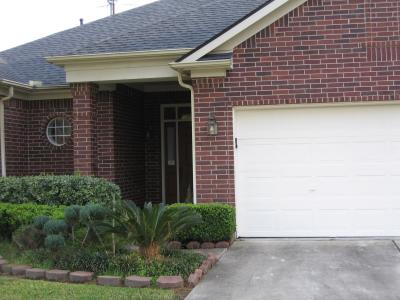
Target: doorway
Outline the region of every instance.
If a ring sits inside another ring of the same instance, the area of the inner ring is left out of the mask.
[[[162,170],[162,197],[163,203],[169,204],[178,203],[193,203],[193,174],[192,151],[191,107],[190,104],[169,104],[161,106],[161,136]]]

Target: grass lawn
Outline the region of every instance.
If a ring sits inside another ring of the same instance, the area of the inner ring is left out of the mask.
[[[129,288],[107,287],[92,285],[84,285],[70,284],[28,280],[10,277],[0,276],[0,299],[15,300],[23,300],[27,299],[34,300],[65,300],[73,300],[77,299],[81,300],[104,299],[121,299],[160,300],[174,300],[179,299],[177,295],[170,291],[155,289],[141,289]]]

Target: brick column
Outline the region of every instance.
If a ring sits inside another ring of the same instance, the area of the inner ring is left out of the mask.
[[[114,125],[115,121],[114,116],[115,92],[107,91],[99,92],[97,102],[96,111],[97,121],[96,119],[97,142],[97,176],[113,181],[116,181],[116,166],[115,135]]]
[[[97,86],[95,84],[87,83],[81,83],[77,84],[72,84],[71,88],[73,97],[73,139],[74,167],[74,171],[82,175],[97,175],[96,152],[96,130],[95,126],[96,116],[96,106],[98,90]]]

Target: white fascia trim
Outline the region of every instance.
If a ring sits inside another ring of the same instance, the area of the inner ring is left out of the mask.
[[[26,84],[8,80],[0,80],[0,94],[4,94],[10,86],[15,87],[14,98],[24,100],[49,100],[68,99],[72,99],[71,91],[69,85],[60,85],[37,87],[33,87]]]
[[[266,17],[270,14],[282,7],[286,5],[288,8],[286,13],[288,13],[295,8],[307,0],[274,0],[269,4],[257,11],[253,14],[215,39],[206,44],[182,60],[181,63],[193,62],[197,60],[216,49],[248,28],[259,21]],[[293,2],[296,5],[292,5]]]
[[[202,61],[191,62],[187,63],[175,62],[169,64],[171,68],[181,73],[190,73],[190,77],[193,78],[216,77],[226,77],[226,71],[231,70],[233,67],[232,63],[232,59],[222,59],[224,60]]]
[[[173,69],[183,71],[189,71],[195,69],[200,69],[221,68],[226,68],[226,70],[228,70],[232,68],[232,60],[230,59],[224,59],[222,60],[203,61],[187,62],[173,62],[169,64]]]
[[[183,55],[187,53],[193,49],[191,48],[182,48],[180,49],[173,49],[155,50],[141,51],[125,52],[107,53],[97,54],[75,55],[58,56],[46,57],[46,60],[50,63],[60,66],[72,63],[99,62],[106,62],[118,60],[145,59],[164,58],[172,56],[176,56]]]

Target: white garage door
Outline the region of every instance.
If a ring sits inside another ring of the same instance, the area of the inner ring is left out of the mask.
[[[353,236],[400,236],[400,105],[363,105],[357,106],[300,107],[294,108],[235,110],[234,117],[234,133],[237,140],[237,148],[235,152],[235,169],[238,235],[242,237],[310,237]]]

